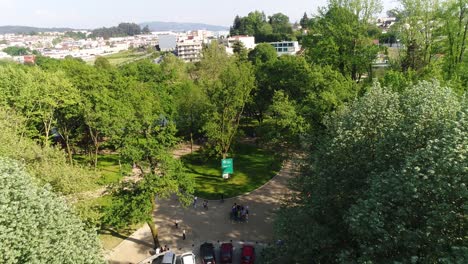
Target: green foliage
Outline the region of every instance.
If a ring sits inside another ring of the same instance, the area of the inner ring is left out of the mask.
[[[0,258],[3,263],[104,263],[101,253],[101,247],[97,238],[96,233],[86,230],[85,226],[71,211],[63,200],[46,188],[36,186],[23,168],[13,161],[0,157],[0,183],[2,187],[0,194],[0,221],[1,225],[0,244]]]
[[[77,31],[68,31],[64,33],[64,37],[74,38],[73,39],[75,40],[86,39],[86,33],[81,32]]]
[[[330,117],[327,123],[327,133],[321,139],[321,143],[312,154],[305,173],[294,185],[300,192],[289,206],[281,209],[276,223],[277,235],[287,243],[273,255],[277,257],[292,256],[297,263],[321,262],[332,263],[411,263],[415,262],[428,263],[464,263],[467,259],[466,234],[467,170],[467,103],[466,98],[461,101],[449,88],[442,87],[437,83],[422,82],[406,89],[401,95],[376,86],[360,99]]]
[[[370,73],[372,61],[375,59],[378,51],[378,46],[374,45],[372,39],[368,34],[369,24],[360,20],[358,15],[346,8],[330,4],[329,8],[322,11],[320,16],[315,22],[308,35],[303,42],[303,46],[307,48],[306,55],[308,61],[324,66],[327,65],[340,72],[345,76],[358,81],[364,73]]]
[[[254,112],[259,121],[262,122],[265,113],[271,104],[274,93],[279,90],[283,91],[290,99],[295,101],[298,108],[297,112],[306,119],[313,129],[319,129],[322,125],[322,119],[324,115],[333,111],[339,107],[342,103],[354,98],[357,94],[358,88],[354,82],[329,67],[312,66],[307,63],[303,57],[289,56],[281,56],[279,59],[263,64],[257,66],[256,73],[257,88],[253,92],[253,102],[249,105],[249,109]]]
[[[300,21],[300,24],[303,29],[307,29],[308,28],[311,21],[308,16],[306,12],[304,12],[304,14]]]
[[[251,51],[249,52],[248,57],[252,64],[257,66],[263,63],[265,63],[276,60],[278,56],[276,50],[272,45],[265,43],[260,43]]]
[[[468,13],[467,15],[468,8],[466,0],[450,0],[443,3],[439,14],[440,19],[443,24],[440,30],[439,34],[446,37],[443,38],[443,45],[441,48],[445,55],[444,59],[447,78],[449,79],[453,78],[455,79],[459,73],[459,71],[463,63],[466,68],[466,62],[464,63],[464,56],[466,48],[466,42],[468,38],[467,30],[468,26]]]
[[[200,64],[198,82],[204,89],[208,103],[208,111],[206,114],[206,122],[203,128],[209,140],[217,155],[224,157],[228,154],[233,140],[236,134],[243,111],[246,103],[249,99],[250,93],[254,86],[254,81],[253,70],[250,63],[238,61],[237,58],[229,58],[215,42],[204,53],[203,58]]]
[[[136,224],[145,222],[150,226],[156,248],[159,246],[158,235],[153,220],[153,212],[155,208],[155,199],[168,199],[172,194],[176,194],[183,206],[189,205],[192,200],[193,186],[194,186],[193,179],[185,173],[183,166],[180,160],[176,160],[172,155],[166,153],[162,153],[156,157],[158,167],[153,170],[149,173],[144,174],[143,179],[137,182],[123,182],[113,190],[113,201],[111,205],[105,209],[103,219],[103,225],[122,228],[132,224]]]
[[[141,34],[141,29],[139,25],[134,23],[121,23],[116,27],[104,28],[106,27],[96,29],[92,31],[92,37],[101,37],[105,39],[108,39],[112,37],[132,36],[136,35]]]
[[[269,17],[269,24],[271,25],[273,33],[276,34],[283,34],[285,35],[292,34],[292,28],[289,19],[289,17],[281,13],[277,13],[270,16]]]
[[[301,115],[297,113],[297,107],[288,97],[283,91],[279,90],[274,93],[272,101],[273,101],[268,110],[266,119],[262,124],[261,128],[263,139],[271,144],[276,151],[282,155],[286,155],[288,149],[300,149],[303,138],[309,130],[309,125]]]
[[[95,172],[88,170],[84,168],[67,164],[65,157],[60,149],[52,148],[42,148],[29,138],[25,136],[26,126],[24,125],[25,119],[13,111],[5,108],[0,108],[0,142],[3,142],[0,146],[0,157],[6,157],[24,162],[29,173],[41,182],[50,184],[55,192],[66,194],[75,193],[97,188],[96,183],[98,176]]]
[[[292,28],[289,22],[289,18],[285,15],[281,13],[274,14],[267,19],[266,15],[262,12],[258,11],[254,11],[249,13],[246,17],[242,17],[236,16],[234,20],[233,25],[230,29],[230,36],[239,35],[247,35],[254,36],[257,43],[266,42],[289,40],[293,39]]]
[[[244,61],[246,61],[248,58],[248,51],[245,47],[242,42],[238,41],[236,41],[233,45],[233,51],[239,58],[239,60]]]
[[[400,33],[399,38],[404,45],[404,55],[401,61],[401,66],[403,70],[413,69],[414,70],[418,70],[430,64],[436,51],[435,42],[437,34],[435,34],[439,23],[433,23],[437,19],[437,15],[439,8],[439,1],[429,0],[402,0],[401,2],[403,9],[399,14],[399,23],[395,25]]]
[[[11,56],[18,56],[31,54],[31,50],[29,48],[19,47],[12,46],[10,47],[4,48],[3,51],[4,52]]]
[[[109,61],[104,57],[97,57],[94,63],[94,65],[97,69],[98,68],[106,70],[110,69],[112,67]]]
[[[200,87],[190,82],[186,82],[181,88],[178,95],[176,95],[177,101],[177,109],[176,122],[179,134],[180,133],[187,138],[188,138],[193,142],[194,137],[199,138],[202,136],[202,128],[205,123],[204,115],[207,111],[207,102],[206,95]]]

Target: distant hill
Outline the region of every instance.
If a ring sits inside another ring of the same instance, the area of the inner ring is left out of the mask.
[[[139,23],[142,28],[147,25],[151,31],[174,31],[178,32],[182,31],[197,30],[220,31],[224,31],[229,30],[229,27],[213,25],[206,24],[200,23],[188,23],[170,22],[166,22],[152,21],[154,22],[149,22]]]
[[[66,28],[41,28],[25,26],[12,26],[9,25],[5,26],[0,26],[0,34],[22,33],[41,32],[63,32],[75,30],[76,29]]]

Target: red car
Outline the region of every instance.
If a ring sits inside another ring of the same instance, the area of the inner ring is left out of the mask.
[[[254,264],[255,258],[255,250],[254,246],[250,245],[244,245],[242,248],[241,259],[240,264]]]
[[[225,264],[232,263],[233,250],[233,246],[232,243],[222,243],[220,247],[220,263]]]

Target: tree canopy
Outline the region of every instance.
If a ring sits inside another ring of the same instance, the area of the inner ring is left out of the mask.
[[[4,263],[104,263],[101,253],[101,247],[95,233],[88,231],[79,218],[70,210],[65,201],[52,192],[49,188],[37,186],[32,178],[26,173],[24,168],[14,161],[0,157],[0,183],[2,187],[0,191],[0,260]]]
[[[337,263],[354,261],[366,263],[419,262],[465,263],[468,250],[466,243],[466,174],[468,145],[467,138],[467,101],[456,96],[452,90],[441,86],[436,82],[421,82],[408,88],[401,95],[375,85],[366,95],[331,116],[326,123],[328,129],[310,159],[303,176],[298,178],[295,186],[299,192],[291,204],[281,209],[277,223],[278,237],[285,241],[285,247],[280,247],[275,257],[293,256],[298,263],[322,262]]]

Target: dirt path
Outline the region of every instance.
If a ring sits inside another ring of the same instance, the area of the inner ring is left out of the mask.
[[[273,238],[273,220],[274,212],[281,204],[284,198],[292,193],[287,187],[288,181],[298,173],[293,162],[286,162],[278,175],[263,186],[245,195],[227,199],[223,202],[219,201],[209,201],[209,210],[203,209],[202,204],[203,200],[199,199],[197,207],[182,208],[175,197],[168,200],[157,201],[157,207],[153,215],[159,231],[161,245],[168,245],[172,251],[179,253],[192,250],[192,245],[198,245],[205,241],[230,241],[270,242]],[[153,245],[149,228],[145,225],[107,254],[106,259],[111,263],[137,263],[149,256]],[[231,207],[234,203],[249,206],[249,221],[245,223],[238,223],[230,220],[229,215]],[[182,232],[185,228],[187,235],[187,240],[182,240]],[[177,218],[179,222],[179,228],[175,229],[174,222]]]

